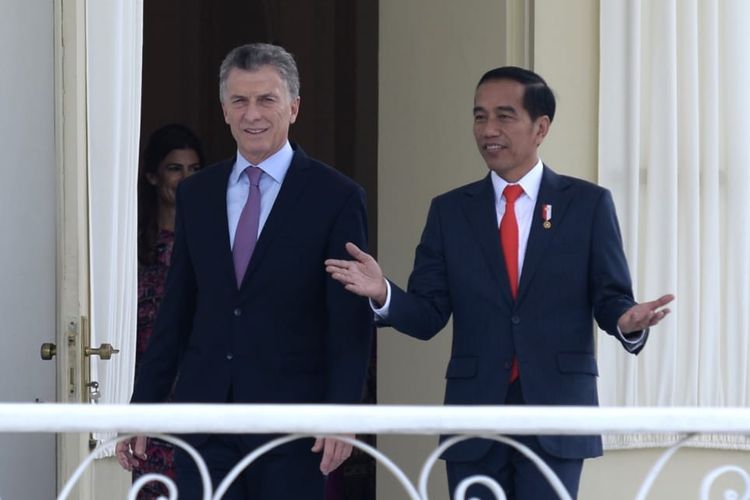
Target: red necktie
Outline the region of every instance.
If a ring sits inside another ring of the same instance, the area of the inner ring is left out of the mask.
[[[509,279],[512,296],[516,300],[518,287],[518,226],[516,217],[514,204],[517,199],[523,192],[523,188],[519,185],[507,185],[503,191],[503,195],[506,201],[504,214],[501,221],[499,231],[501,244],[504,256],[506,268]],[[519,376],[519,370],[517,358],[514,355],[510,377],[510,383],[514,382]]]

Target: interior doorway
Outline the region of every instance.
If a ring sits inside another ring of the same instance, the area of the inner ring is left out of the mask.
[[[219,2],[206,2],[198,0],[163,0],[159,2],[144,2],[143,68],[141,127],[142,148],[152,131],[167,123],[180,122],[195,131],[203,144],[207,164],[231,157],[236,151],[235,143],[224,121],[218,98],[218,68],[223,58],[232,48],[245,43],[268,42],[283,46],[294,55],[300,71],[301,99],[300,115],[290,131],[291,140],[298,143],[309,155],[333,166],[361,184],[367,192],[370,250],[377,248],[378,30],[379,2],[370,0],[317,0],[313,2],[294,2],[287,0],[230,0]],[[340,475],[340,500],[374,500],[375,486],[375,463],[366,455],[356,451]],[[367,393],[368,402],[375,403],[375,373],[373,361]]]
[[[222,116],[218,98],[218,68],[225,54],[234,47],[248,42],[269,42],[282,45],[296,57],[301,77],[301,113],[290,132],[291,138],[302,146],[308,154],[333,166],[363,184],[368,194],[371,238],[376,237],[377,161],[378,55],[378,2],[366,0],[320,0],[313,2],[258,0],[230,0],[219,2],[205,2],[198,0],[165,0],[144,3],[144,35],[141,145],[153,130],[166,123],[177,122],[187,125],[196,132],[204,144],[208,164],[234,155],[235,145]],[[371,239],[370,248],[377,248],[376,242]]]

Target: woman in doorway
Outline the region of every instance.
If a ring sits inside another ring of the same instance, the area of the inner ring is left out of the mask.
[[[176,188],[180,181],[201,168],[204,164],[203,151],[199,140],[191,130],[179,124],[168,124],[154,131],[149,138],[143,156],[138,188],[138,209],[139,213],[138,230],[138,307],[137,340],[135,373],[137,378],[142,356],[146,349],[160,302],[163,298],[166,277],[171,257],[174,238]],[[169,443],[156,439],[150,439],[146,451],[147,458],[133,472],[133,482],[146,473],[162,474],[174,479],[173,449]],[[137,499],[148,500],[161,496],[168,497],[167,489],[163,484],[152,481],[140,489]]]

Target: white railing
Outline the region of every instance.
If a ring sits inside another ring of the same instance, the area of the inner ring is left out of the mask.
[[[257,405],[86,405],[48,404],[0,404],[0,433],[118,432],[123,440],[131,434],[194,433],[282,433],[291,435],[268,443],[243,459],[214,491],[205,467],[197,453],[193,455],[204,477],[204,500],[220,499],[234,478],[259,456],[276,446],[306,436],[334,435],[339,433],[376,434],[455,434],[460,435],[443,443],[426,459],[416,488],[390,459],[363,442],[343,438],[374,457],[392,473],[404,488],[408,498],[415,500],[427,500],[427,480],[435,462],[446,447],[469,436],[482,436],[514,446],[537,463],[562,500],[570,498],[559,481],[536,456],[522,445],[501,435],[555,434],[571,435],[649,433],[677,433],[686,435],[683,440],[665,452],[653,467],[635,498],[641,500],[646,499],[655,478],[677,449],[695,434],[750,434],[750,408],[631,408],[444,406],[407,406]],[[718,476],[728,472],[738,473],[745,483],[745,492],[726,491],[724,498],[750,499],[750,475],[739,467],[727,466],[710,472],[701,483],[701,498],[708,499],[708,492]],[[474,483],[486,484],[500,500],[506,499],[502,489],[488,478],[475,476],[458,485],[456,499],[461,500],[467,487]],[[66,499],[79,477],[94,458],[94,453],[82,463],[57,498]],[[187,443],[170,436],[161,437],[194,453]],[[174,484],[166,478],[159,478],[169,486],[170,499],[177,498]],[[139,486],[149,479],[144,478],[129,491],[129,498],[135,498]],[[113,448],[116,439],[102,445]]]

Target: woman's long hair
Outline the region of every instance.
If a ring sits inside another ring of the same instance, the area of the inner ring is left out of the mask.
[[[157,186],[152,185],[148,180],[148,174],[157,175],[159,165],[170,152],[176,149],[190,149],[196,151],[201,167],[205,164],[201,143],[195,134],[188,128],[179,124],[170,124],[160,127],[151,134],[144,150],[138,183],[138,254],[139,264],[150,265],[156,261],[156,242],[158,235],[158,197]]]

